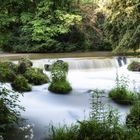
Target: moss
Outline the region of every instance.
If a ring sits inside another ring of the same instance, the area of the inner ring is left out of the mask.
[[[63,81],[59,81],[51,82],[51,83],[48,89],[53,92],[56,93],[63,93],[61,94],[69,93],[72,89],[72,87],[71,87],[69,82],[65,80]]]
[[[29,84],[27,79],[24,79],[26,78],[21,75],[18,75],[15,79],[11,85],[14,90],[16,91],[23,92],[27,91],[31,91],[31,86]]]
[[[44,72],[40,69],[34,68],[29,68],[31,69],[27,69],[24,75],[25,78],[28,79],[28,82],[35,85],[40,85],[46,83],[50,82],[49,81],[49,79],[47,75],[43,73]]]
[[[129,104],[133,104],[136,98],[137,100],[138,96],[134,93],[130,91],[129,92],[126,88],[122,87],[123,88],[116,88],[112,89],[109,93],[109,97],[117,103],[122,104],[127,104],[125,105]]]
[[[140,71],[140,62],[138,62],[134,61],[130,63],[127,68],[129,69],[127,70],[134,71]]]

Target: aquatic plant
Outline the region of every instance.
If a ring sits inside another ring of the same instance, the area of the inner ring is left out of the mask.
[[[128,79],[126,77],[122,76],[119,78],[117,74],[116,79],[116,87],[109,91],[109,97],[117,103],[122,104],[127,104],[125,105],[129,104],[133,104],[136,99],[138,99],[138,97],[136,93],[128,90]]]

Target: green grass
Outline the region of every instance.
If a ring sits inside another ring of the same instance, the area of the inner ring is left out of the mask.
[[[114,101],[119,104],[130,105],[128,104],[133,104],[134,103],[137,98],[138,100],[138,96],[134,93],[130,91],[129,92],[126,88],[122,87],[122,88],[119,87],[117,88],[112,89],[109,93],[109,97]]]

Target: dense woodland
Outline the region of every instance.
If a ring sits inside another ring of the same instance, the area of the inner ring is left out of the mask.
[[[62,52],[83,51],[106,50],[112,50],[115,52],[124,52],[129,49],[135,51],[140,48],[140,0],[0,0],[0,48],[5,51],[12,52]]]

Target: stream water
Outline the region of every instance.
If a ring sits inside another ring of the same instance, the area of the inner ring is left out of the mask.
[[[133,59],[127,59],[127,64],[125,63],[126,61],[122,60],[119,62],[117,58],[98,59],[90,58],[66,58],[64,59],[60,59],[69,63],[68,79],[71,84],[73,88],[72,92],[66,95],[54,94],[47,90],[49,84],[45,84],[40,86],[33,86],[33,90],[30,92],[24,93],[24,97],[20,97],[21,104],[27,109],[21,113],[22,118],[24,118],[26,123],[32,125],[33,129],[29,131],[32,133],[33,140],[42,140],[48,136],[49,136],[49,132],[50,124],[52,124],[57,127],[62,126],[65,124],[71,125],[69,124],[74,123],[78,120],[88,119],[90,111],[90,101],[91,97],[90,90],[95,89],[102,89],[107,91],[115,86],[116,72],[119,76],[123,75],[129,79],[129,86],[131,91],[135,88],[138,92],[140,89],[140,72],[131,72],[127,70],[127,65]],[[106,93],[104,100],[104,104],[108,104],[117,109],[120,113],[120,118],[123,123],[126,115],[129,111],[130,106],[121,106],[116,104],[109,99]],[[49,64],[56,60],[54,59],[41,59],[39,60],[33,60],[34,67],[44,68],[44,64]],[[29,139],[26,134],[22,135],[14,133],[8,140],[24,140]],[[44,72],[49,75],[49,72]]]

